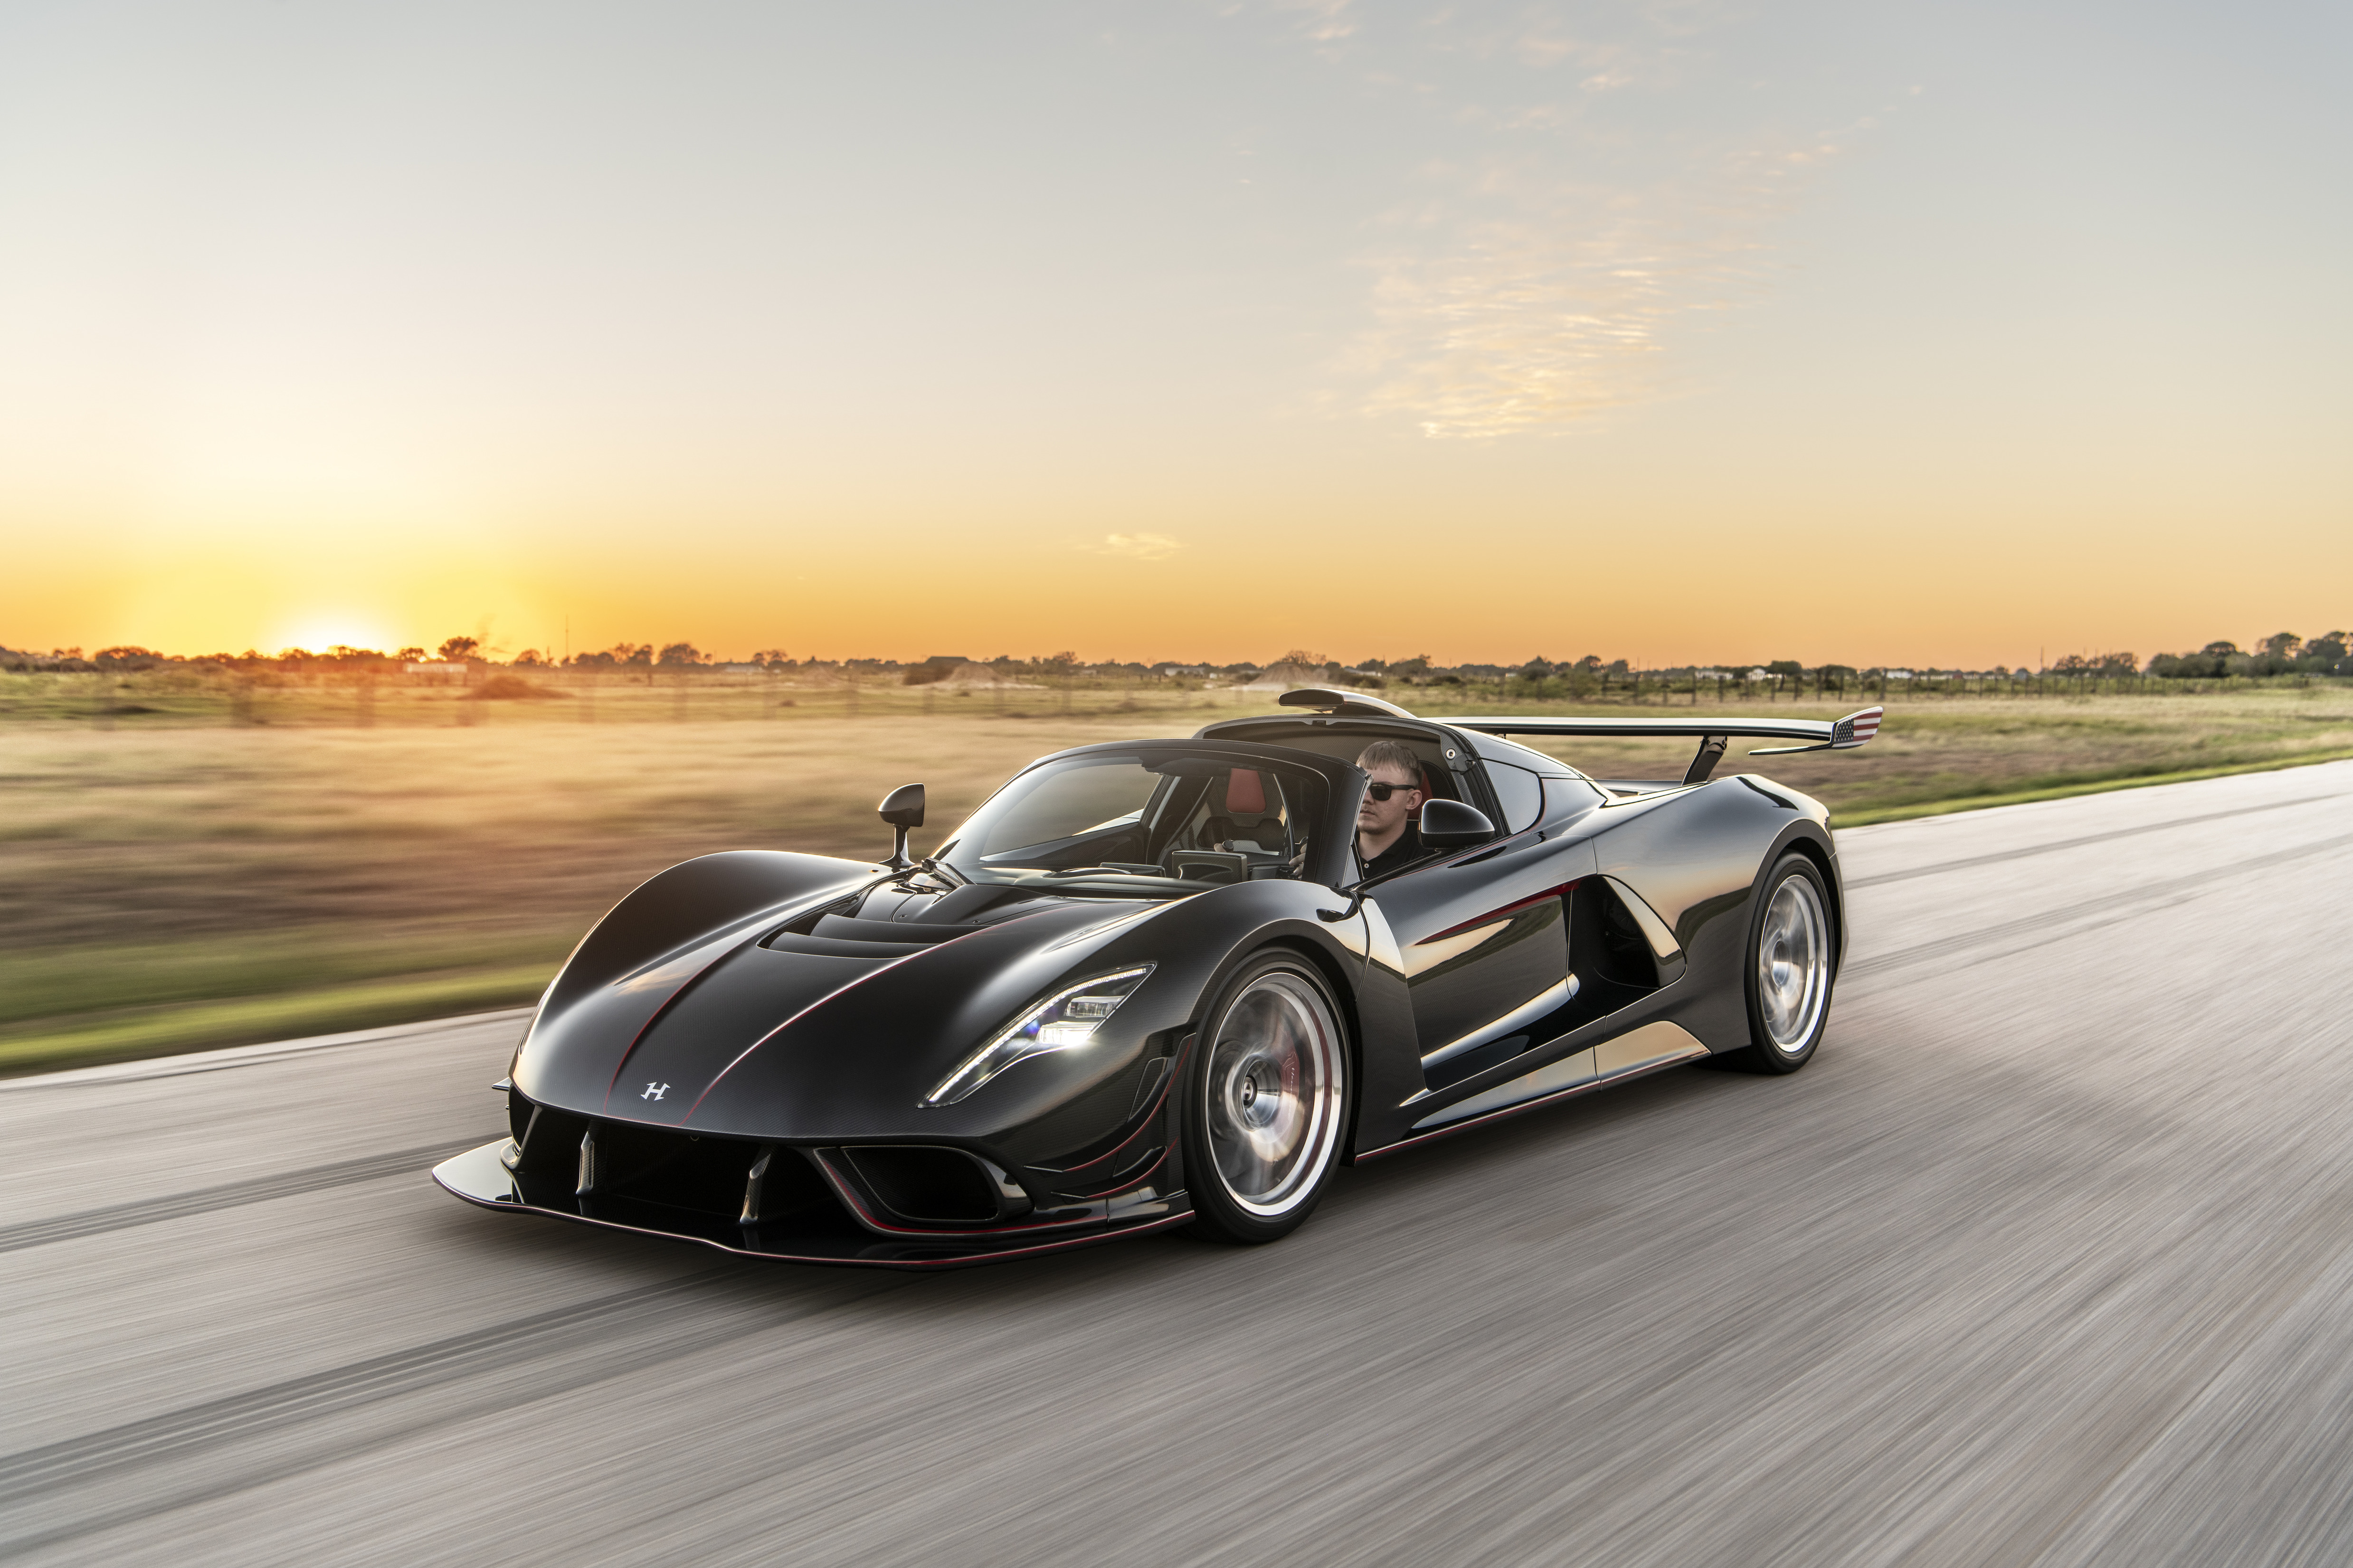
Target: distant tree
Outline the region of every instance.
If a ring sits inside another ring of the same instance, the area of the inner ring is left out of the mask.
[[[1388,667],[1390,674],[1410,677],[1429,674],[1431,668],[1430,658],[1426,654],[1419,654],[1409,658],[1395,662]]]
[[[1521,679],[1530,681],[1540,681],[1549,677],[1553,672],[1553,666],[1539,654],[1526,662],[1517,672]]]
[[[2224,673],[2224,656],[2200,652],[2181,655],[2161,654],[2151,657],[2146,671],[2154,678],[2171,679],[2194,679],[2220,676]]]
[[[512,662],[517,668],[541,668],[549,666],[552,662],[536,648],[527,648],[516,656]]]
[[[651,645],[629,645],[625,642],[615,646],[610,651],[614,662],[619,665],[650,668],[654,660],[654,650]]]
[[[1282,654],[1277,662],[1309,668],[1324,666],[1329,662],[1324,654],[1295,647]]]
[[[665,646],[661,648],[657,662],[666,668],[690,667],[708,662],[710,656],[703,654],[690,643],[680,642]]]
[[[397,660],[406,662],[426,660],[427,655],[423,647],[411,646],[400,648],[393,657]]]
[[[1034,661],[1039,672],[1055,675],[1069,675],[1078,668],[1080,661],[1074,650],[1064,649],[1041,658]]]
[[[444,640],[438,650],[439,658],[446,661],[466,661],[475,657],[480,646],[479,639],[467,637],[454,637]]]
[[[752,662],[763,666],[784,666],[788,662],[786,650],[780,647],[759,650],[753,655]]]
[[[1816,668],[1815,675],[1818,689],[1825,686],[1834,687],[1842,700],[1849,682],[1856,679],[1857,672],[1853,668],[1839,664],[1826,664]]]

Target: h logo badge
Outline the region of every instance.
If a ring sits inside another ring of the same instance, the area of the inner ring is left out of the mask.
[[[670,1085],[666,1083],[649,1082],[640,1097],[644,1100],[662,1100]]]

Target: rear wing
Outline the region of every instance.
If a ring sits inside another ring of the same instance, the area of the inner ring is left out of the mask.
[[[1554,717],[1500,718],[1474,717],[1430,719],[1459,730],[1505,737],[1513,735],[1586,736],[1600,738],[1696,738],[1701,745],[1682,783],[1689,785],[1705,782],[1733,737],[1785,740],[1801,743],[1751,750],[1752,756],[1857,748],[1876,737],[1884,710],[1874,705],[1831,721],[1695,716],[1684,719]]]

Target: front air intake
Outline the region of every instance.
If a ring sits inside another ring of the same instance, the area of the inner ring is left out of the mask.
[[[691,1134],[668,1128],[587,1117],[531,1103],[513,1090],[514,1122],[522,1131],[504,1161],[532,1202],[565,1209],[569,1200],[647,1205],[745,1224],[807,1220],[817,1209],[848,1220],[829,1187],[800,1150],[755,1141]]]
[[[1006,1215],[1006,1196],[995,1177],[970,1153],[950,1147],[876,1145],[847,1148],[841,1152],[875,1199],[900,1219],[940,1226],[988,1225]]]

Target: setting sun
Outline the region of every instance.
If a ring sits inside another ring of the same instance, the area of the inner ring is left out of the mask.
[[[403,643],[388,639],[378,623],[350,616],[320,616],[295,623],[292,630],[275,641],[274,647],[299,648],[320,654],[338,646],[386,652],[392,651]]]

